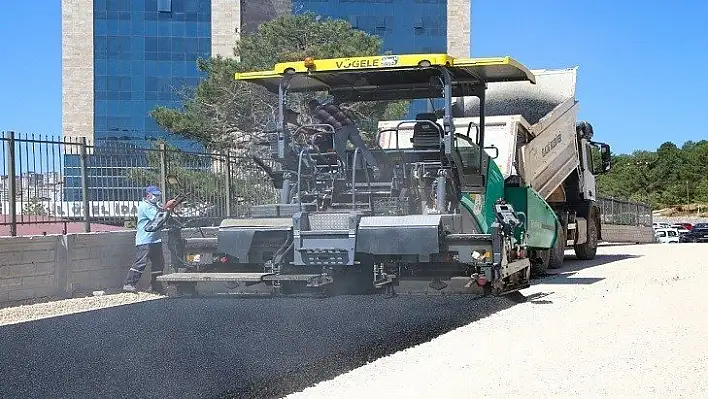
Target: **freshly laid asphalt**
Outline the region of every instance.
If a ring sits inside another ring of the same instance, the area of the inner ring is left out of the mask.
[[[136,304],[0,327],[0,397],[84,398],[89,397],[191,398],[234,397],[263,398],[279,397],[333,377],[382,356],[428,341],[436,336],[514,305],[511,298],[420,297],[344,296],[331,298],[225,298],[161,299]]]

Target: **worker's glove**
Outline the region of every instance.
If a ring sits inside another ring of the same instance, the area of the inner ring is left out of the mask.
[[[173,199],[171,199],[165,204],[164,209],[168,211],[172,211],[174,209],[176,201]]]

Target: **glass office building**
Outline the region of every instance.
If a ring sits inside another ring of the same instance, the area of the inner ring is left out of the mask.
[[[469,0],[381,0],[376,2],[357,0],[68,0],[62,0],[63,56],[63,135],[70,138],[85,137],[96,146],[96,152],[89,160],[89,175],[101,176],[116,175],[108,179],[90,178],[92,187],[103,187],[89,192],[91,201],[131,200],[141,195],[141,187],[130,188],[124,172],[126,167],[144,166],[148,159],[132,158],[127,166],[124,153],[115,155],[102,149],[104,143],[110,143],[112,149],[118,141],[126,148],[152,146],[157,138],[169,138],[170,144],[185,149],[200,149],[195,144],[169,136],[150,116],[149,112],[157,106],[180,107],[180,87],[196,85],[201,76],[195,65],[198,58],[219,54],[229,56],[240,32],[254,30],[261,22],[285,13],[300,13],[311,11],[323,16],[347,19],[356,28],[381,36],[384,43],[383,50],[398,53],[449,52],[451,40],[448,30],[451,4],[458,3],[451,11],[468,7],[461,23],[469,28]],[[81,199],[79,164],[78,155],[67,155],[65,161],[66,190],[64,200],[73,201]],[[411,114],[426,111],[425,102],[416,104]]]
[[[302,13],[310,11],[322,16],[348,20],[354,28],[379,36],[383,42],[383,51],[395,53],[445,53],[447,49],[447,0],[403,0],[374,2],[370,1],[349,1],[293,0],[292,4],[294,13]],[[418,112],[426,112],[429,102],[422,100],[412,102],[407,118],[413,118]]]
[[[347,20],[355,28],[381,37],[384,43],[383,50],[398,53],[426,53],[447,52],[447,0],[403,0],[374,2],[370,1],[350,1],[292,0],[293,13],[302,13],[310,11],[319,15]]]
[[[211,52],[211,12],[210,1],[199,0],[183,1],[157,0],[94,0],[94,35],[94,138],[99,139],[118,139],[136,141],[151,140],[168,137],[148,114],[158,105],[180,107],[180,94],[176,91],[185,86],[197,86],[200,76],[195,62],[198,57],[209,57]]]
[[[90,140],[95,146],[94,154],[88,158],[90,199],[97,201],[119,201],[140,198],[142,193],[141,187],[133,187],[129,179],[125,178],[125,169],[148,166],[148,157],[129,152],[131,148],[153,148],[156,139],[169,138],[170,145],[189,150],[200,150],[195,143],[170,137],[165,130],[159,127],[149,113],[157,106],[180,107],[180,90],[186,86],[196,86],[201,76],[196,66],[197,58],[211,56],[211,0],[172,1],[168,0],[92,0],[92,10],[93,122]],[[81,200],[79,159],[78,155],[67,155],[65,159],[65,201]]]

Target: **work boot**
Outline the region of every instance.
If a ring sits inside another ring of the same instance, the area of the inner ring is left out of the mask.
[[[126,292],[133,292],[133,293],[137,291],[137,288],[133,285],[127,284],[123,286],[123,291]]]

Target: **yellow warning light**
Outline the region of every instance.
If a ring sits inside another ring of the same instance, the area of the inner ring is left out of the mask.
[[[311,57],[306,57],[304,60],[304,64],[306,68],[310,69],[314,69],[315,67],[315,63],[313,58]]]

